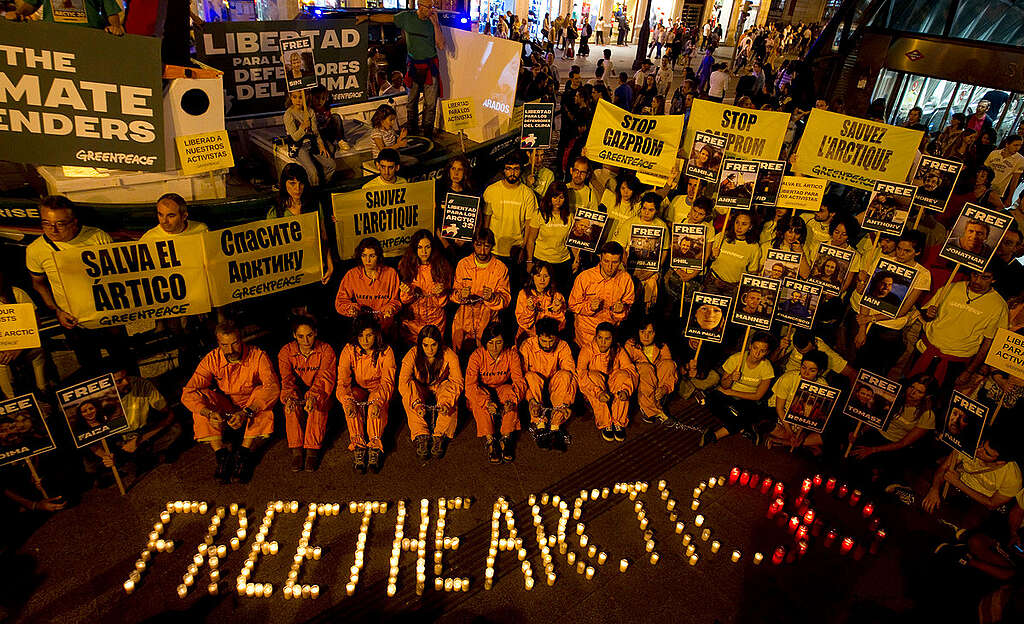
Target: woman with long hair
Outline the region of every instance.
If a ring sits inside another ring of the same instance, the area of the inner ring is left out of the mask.
[[[644,78],[644,85],[638,85],[638,89],[633,101],[632,112],[639,114],[650,114],[649,110],[652,106],[654,98],[658,95],[658,89],[656,81],[656,77],[652,74],[646,74]],[[649,113],[644,113],[646,108]]]
[[[375,473],[380,471],[383,452],[382,434],[386,426],[389,406],[394,392],[396,365],[393,350],[383,340],[379,323],[371,316],[364,315],[356,318],[350,342],[344,347],[339,357],[336,395],[343,408],[347,422],[350,440],[349,448],[354,454],[354,469],[364,475],[368,468]]]
[[[487,325],[482,334],[479,347],[470,356],[466,370],[465,392],[467,401],[476,423],[477,436],[483,438],[486,456],[490,463],[512,462],[514,458],[513,433],[521,428],[519,416],[519,407],[526,394],[526,384],[519,353],[511,344],[506,345],[499,322],[492,322]]]
[[[353,255],[357,266],[349,270],[342,279],[335,301],[335,309],[341,315],[353,319],[362,313],[377,316],[384,331],[389,331],[402,304],[399,295],[399,276],[395,270],[383,264],[383,251],[380,243],[375,237],[368,237],[361,240],[357,246]]]
[[[637,371],[638,377],[637,398],[642,417],[648,422],[661,422],[667,419],[663,404],[666,397],[676,390],[678,379],[678,368],[666,343],[658,337],[655,320],[649,316],[638,321],[634,334],[625,342],[624,349]]]
[[[614,324],[603,322],[597,326],[593,341],[581,349],[577,361],[579,390],[585,396],[593,411],[595,424],[605,441],[625,441],[630,400],[637,387],[637,373],[635,367],[625,351],[617,344]]]
[[[454,263],[472,251],[472,246],[470,242],[447,239],[442,237],[440,231],[446,200],[448,193],[454,193],[464,195],[479,196],[474,187],[471,164],[465,154],[457,154],[451,158],[435,183],[435,223],[434,232],[435,240],[446,254],[450,263]]]
[[[552,318],[559,322],[559,331],[565,330],[567,305],[565,295],[557,289],[550,265],[538,259],[530,268],[530,278],[518,294],[515,309],[515,316],[519,328],[517,340],[536,335],[536,322],[543,318]]]
[[[17,349],[0,351],[0,396],[10,399],[27,391],[20,382],[23,376],[21,372],[26,362],[31,365],[36,391],[45,392],[48,384],[45,368],[45,354],[41,348],[33,349]],[[33,303],[31,297],[22,289],[11,285],[4,272],[0,269],[0,304],[18,304]]]
[[[446,325],[445,307],[448,303],[453,281],[453,271],[449,262],[445,259],[435,238],[428,230],[422,229],[414,233],[398,266],[399,286],[399,298],[404,308],[401,331],[403,338],[409,342],[415,340],[425,326],[432,325],[443,331]]]
[[[526,228],[526,270],[530,273],[537,262],[543,262],[549,265],[550,276],[564,289],[570,285],[570,276],[579,270],[580,264],[579,250],[567,248],[566,243],[572,225],[574,211],[571,200],[572,196],[563,182],[552,182],[541,200],[537,212],[529,221]]]
[[[646,187],[630,172],[617,180],[613,188],[605,190],[600,203],[605,209],[608,215],[602,242],[619,239],[619,230],[626,221],[639,214],[641,202]]]
[[[942,156],[963,163],[969,163],[974,162],[976,150],[976,144],[981,133],[968,128],[961,131],[952,141],[949,147],[943,152]]]
[[[445,345],[441,329],[431,324],[422,326],[417,335],[415,347],[407,352],[402,361],[399,379],[399,390],[417,457],[423,462],[432,456],[438,460],[444,456],[448,442],[454,437],[457,424],[457,402],[463,392],[464,382],[458,358],[454,351]],[[427,416],[431,410],[436,414],[432,427]]]
[[[273,219],[287,217],[313,212],[320,212],[320,208],[311,187],[306,170],[300,165],[293,163],[289,163],[284,166],[280,177],[278,195],[274,204],[268,212],[267,219]],[[333,273],[334,267],[333,257],[328,242],[325,221],[321,213],[319,221],[319,233],[321,244],[321,253],[323,261],[323,275],[320,283],[327,285]]]
[[[291,324],[293,340],[282,347],[278,354],[278,370],[281,382],[280,400],[284,411],[288,446],[292,455],[291,471],[314,471],[319,467],[320,451],[325,433],[331,400],[336,385],[337,357],[332,347],[318,338],[316,321],[311,317],[297,317]]]
[[[760,251],[755,216],[749,212],[733,211],[722,232],[717,235],[711,249],[712,262],[703,286],[711,292],[722,294],[731,294],[735,292],[743,273],[756,273],[760,265]]]
[[[761,271],[763,272],[769,250],[773,249],[800,254],[800,260],[798,269],[799,279],[806,279],[810,272],[810,266],[804,250],[807,234],[807,229],[804,221],[800,216],[785,217],[778,222],[772,240],[761,245],[760,254]]]

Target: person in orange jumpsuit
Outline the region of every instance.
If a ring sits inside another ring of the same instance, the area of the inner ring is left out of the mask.
[[[635,299],[633,279],[622,267],[623,249],[619,243],[610,240],[601,247],[599,265],[582,272],[577,276],[569,297],[569,306],[575,315],[575,340],[578,347],[583,348],[592,343],[598,325],[604,321],[616,326],[627,317]]]
[[[520,429],[518,408],[526,393],[526,386],[519,354],[514,348],[506,348],[499,322],[490,322],[483,331],[481,339],[482,346],[473,352],[467,363],[465,389],[467,401],[475,419],[478,437],[483,437],[485,452],[490,463],[509,462],[515,460],[512,433]],[[500,423],[498,435],[495,435],[495,420]]]
[[[453,277],[452,267],[442,254],[441,246],[428,230],[418,230],[412,237],[398,266],[399,282],[399,298],[403,305],[401,334],[406,343],[416,342],[421,329],[431,324],[444,332],[446,325],[445,307],[449,300]]]
[[[567,450],[569,439],[562,426],[570,417],[577,390],[576,366],[569,345],[559,338],[559,324],[555,318],[541,318],[536,325],[536,335],[526,339],[520,347],[527,390],[527,396],[532,430],[539,448],[551,448],[561,451]],[[545,414],[547,404],[550,404],[549,415]]]
[[[216,326],[215,333],[218,347],[204,357],[183,389],[181,398],[182,404],[193,413],[195,440],[209,443],[216,456],[215,480],[226,484],[231,478],[239,482],[248,482],[254,472],[252,448],[257,439],[269,437],[273,432],[273,406],[278,402],[280,386],[272,361],[263,350],[243,343],[240,330],[231,322],[224,322]],[[242,440],[233,453],[225,445],[225,440],[235,438],[240,432]]]
[[[559,333],[565,327],[567,304],[564,296],[555,286],[552,282],[550,265],[542,260],[535,260],[530,272],[531,280],[518,294],[515,309],[515,315],[519,328],[517,340],[521,341],[528,337],[536,335],[536,323],[542,318],[552,318],[556,320]]]
[[[448,442],[454,437],[457,423],[457,402],[463,391],[464,380],[458,359],[454,351],[444,345],[443,336],[439,327],[429,324],[423,326],[418,335],[415,347],[404,356],[399,376],[399,390],[408,421],[411,437],[419,459],[425,461],[432,456],[438,460],[444,456]],[[431,410],[436,414],[432,428],[428,423],[428,414]]]
[[[461,353],[464,341],[468,340],[473,349],[483,344],[480,340],[483,331],[492,320],[497,320],[500,314],[511,302],[508,268],[492,254],[494,235],[488,228],[481,228],[476,234],[473,244],[473,254],[459,261],[456,268],[451,300],[459,305],[452,324],[452,343],[457,353]]]
[[[386,426],[389,406],[395,387],[396,364],[393,350],[383,342],[380,326],[374,317],[361,314],[355,321],[351,342],[345,345],[339,357],[336,395],[342,406],[347,421],[350,439],[349,450],[354,451],[354,469],[363,475],[368,468],[375,473],[380,471],[383,452],[381,437]]]
[[[332,347],[317,338],[316,322],[310,317],[299,317],[291,323],[294,340],[283,346],[278,355],[278,368],[281,380],[281,393],[280,400],[284,407],[287,441],[292,454],[292,470],[296,472],[303,470],[314,471],[319,467],[319,455],[327,424],[328,412],[336,385],[337,357]]]
[[[615,341],[615,326],[609,322],[602,322],[597,326],[594,339],[580,351],[577,362],[577,371],[580,390],[590,404],[594,413],[595,424],[606,441],[624,441],[631,396],[637,387],[637,372],[627,354]]]
[[[633,363],[638,375],[637,399],[642,415],[646,422],[664,422],[667,418],[663,405],[665,397],[676,390],[678,379],[678,367],[672,358],[669,347],[663,342],[656,340],[655,322],[649,318],[644,318],[638,323],[635,335],[629,338],[624,345],[625,352]]]
[[[398,272],[382,263],[383,253],[382,246],[376,238],[368,237],[361,240],[353,254],[358,266],[349,270],[341,280],[334,306],[340,315],[354,319],[359,314],[371,314],[376,317],[382,328],[386,332],[390,331],[395,317],[401,307]]]

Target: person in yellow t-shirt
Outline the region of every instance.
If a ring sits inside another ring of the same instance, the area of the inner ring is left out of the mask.
[[[536,214],[538,206],[535,192],[520,180],[522,166],[518,154],[512,154],[505,161],[501,179],[488,186],[483,193],[483,228],[489,228],[494,234],[496,242],[493,254],[503,260],[510,269],[511,275],[512,265],[523,261],[525,253],[524,243],[527,226]]]
[[[710,259],[710,255],[715,236],[714,226],[707,218],[712,210],[712,203],[710,199],[705,197],[696,198],[682,222],[693,225],[702,224],[705,229],[704,236],[705,246],[701,253],[705,264],[701,268],[690,270],[679,268],[668,268],[664,274],[663,283],[665,290],[671,301],[671,308],[675,309],[679,304],[685,293],[687,300],[691,299],[694,292],[699,289],[700,280],[693,281],[702,274]],[[671,222],[668,223],[679,223],[679,221]]]
[[[645,311],[649,312],[657,301],[658,295],[658,285],[662,270],[667,266],[667,259],[670,242],[670,232],[665,222],[657,216],[658,208],[662,197],[655,192],[648,192],[643,196],[638,214],[625,220],[619,229],[618,237],[613,241],[622,245],[627,251],[627,265],[630,247],[632,225],[657,226],[662,227],[661,258],[659,264],[659,270],[652,270],[636,268],[629,270],[642,287]]]
[[[536,260],[547,263],[557,288],[567,295],[571,287],[571,275],[578,273],[580,266],[579,250],[565,246],[573,221],[574,211],[565,185],[557,180],[550,184],[540,203],[538,211],[531,217],[526,229],[526,271],[531,272]]]
[[[775,375],[773,367],[767,357],[774,345],[774,337],[767,332],[758,331],[750,338],[747,351],[734,353],[721,366],[721,379],[719,387],[711,393],[711,411],[722,424],[709,426],[703,433],[700,445],[705,446],[727,436],[741,431],[755,442],[759,442],[758,425],[772,418],[772,412],[761,402],[769,389]]]
[[[722,231],[716,236],[711,252],[713,260],[703,286],[707,291],[720,294],[733,294],[738,286],[743,273],[757,274],[760,264],[760,253],[755,216],[749,212],[734,211]]]

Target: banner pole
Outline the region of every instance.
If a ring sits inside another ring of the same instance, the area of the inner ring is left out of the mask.
[[[740,354],[741,354],[741,367],[742,365],[742,358],[746,358],[745,354],[751,330],[750,325],[746,329],[745,335],[743,343]]]
[[[685,298],[686,282],[683,282],[682,284],[680,296],[679,317],[682,319],[684,315],[684,306]]]
[[[45,489],[42,483],[42,481],[35,467],[30,458],[25,458],[24,460],[29,469],[34,485],[42,495],[44,499],[50,498]]]
[[[913,229],[918,229],[919,225],[924,213],[925,209],[923,206],[919,206],[919,208],[914,224]]]
[[[854,440],[858,437],[862,427],[863,423],[858,421],[855,427],[853,434]],[[851,441],[848,446],[843,456],[845,460],[848,457],[854,445],[854,441]]]
[[[1005,396],[1005,389],[994,411],[993,412],[988,424],[991,426],[995,421],[1000,412],[1003,405],[1003,400]]]
[[[113,453],[111,452],[106,439],[101,440],[102,448],[111,456],[112,460],[111,468],[118,488],[122,496],[126,494],[126,492],[118,470],[116,465],[113,461]]]
[[[465,154],[466,150],[465,145],[465,138],[464,131],[460,129],[459,133],[460,145],[462,153]]]
[[[959,263],[955,263],[953,270],[950,274],[941,290],[939,291],[937,299],[934,300],[938,302],[944,299],[952,285],[954,279],[962,265]]]

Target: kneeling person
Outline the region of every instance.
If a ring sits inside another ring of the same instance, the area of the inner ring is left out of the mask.
[[[577,391],[576,367],[568,344],[558,338],[559,322],[554,318],[546,317],[536,321],[536,335],[525,340],[519,349],[522,356],[532,430],[539,447],[563,451],[567,449],[569,437],[560,427],[570,418]],[[545,394],[549,400],[545,402]]]
[[[424,325],[419,331],[415,347],[404,356],[399,377],[399,390],[407,417],[411,436],[418,459],[425,460],[432,456],[439,459],[445,455],[447,443],[454,437],[457,424],[457,402],[463,391],[464,382],[460,365],[455,352],[444,345],[442,333],[435,325]],[[428,424],[428,412],[435,413],[433,425]]]

